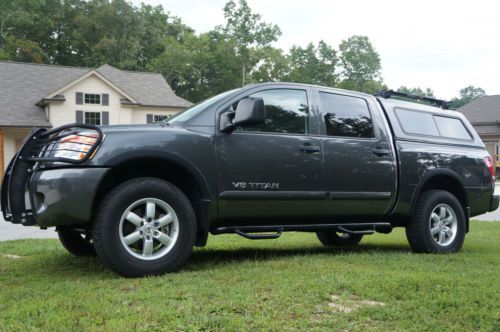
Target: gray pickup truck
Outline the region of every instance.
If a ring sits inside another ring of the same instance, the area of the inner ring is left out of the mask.
[[[494,193],[495,170],[492,161],[473,127],[460,113],[444,109],[444,102],[428,98],[432,106],[393,99],[391,90],[377,96],[323,87],[284,83],[255,84],[226,92],[202,102],[162,123],[149,125],[111,126],[100,127],[81,124],[68,125],[51,130],[35,129],[26,139],[22,147],[8,167],[2,186],[1,205],[5,221],[44,228],[56,226],[61,242],[74,255],[97,255],[105,265],[122,275],[131,277],[164,273],[176,270],[187,260],[194,246],[205,246],[209,234],[235,233],[250,239],[273,239],[288,231],[316,232],[321,243],[327,246],[350,246],[358,244],[363,236],[377,232],[388,233],[395,227],[404,227],[413,252],[448,253],[459,251],[469,230],[469,218],[498,208],[499,199]]]

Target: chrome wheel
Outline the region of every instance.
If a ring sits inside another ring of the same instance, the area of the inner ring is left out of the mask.
[[[429,219],[429,224],[431,235],[434,241],[441,246],[446,246],[451,244],[454,240],[457,234],[457,230],[458,226],[457,216],[455,212],[449,205],[445,204],[438,204],[432,211],[431,215]]]
[[[121,218],[119,228],[119,232],[120,240],[123,246],[131,255],[142,260],[154,260],[165,256],[173,247],[177,240],[179,232],[179,222],[176,213],[170,205],[160,199],[152,198],[144,198],[133,203],[126,209]]]

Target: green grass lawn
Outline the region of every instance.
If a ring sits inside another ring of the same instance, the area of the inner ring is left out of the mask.
[[[210,237],[207,248],[197,249],[184,269],[178,273],[141,279],[124,279],[105,269],[96,258],[75,258],[66,253],[57,240],[26,240],[0,242],[0,331],[25,330],[59,330],[63,331],[94,330],[255,330],[346,330],[485,331],[500,330],[500,223],[472,222],[463,250],[454,255],[426,255],[410,253],[403,230],[399,228],[389,235],[376,235],[365,237],[358,248],[349,250],[323,248],[313,233],[286,233],[277,241],[251,241],[232,235]]]

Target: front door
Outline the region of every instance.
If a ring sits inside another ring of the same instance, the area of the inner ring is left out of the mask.
[[[231,225],[243,225],[309,223],[320,210],[326,193],[319,191],[322,175],[322,162],[321,139],[312,135],[315,131],[311,128],[310,95],[306,89],[272,88],[251,93],[248,97],[263,97],[266,113],[266,119],[264,123],[255,126],[241,127],[230,133],[219,133],[217,145],[218,187],[219,198],[218,202],[219,214],[218,226]]]
[[[372,99],[355,94],[339,94],[326,91],[319,91],[318,96],[322,122],[321,129],[324,136],[323,142],[325,169],[325,190],[329,192],[329,199],[326,203],[326,213],[335,220],[349,222],[368,222],[380,219],[387,213],[395,199],[396,187],[396,170],[395,157],[391,144],[390,137],[387,132],[383,116],[376,106]]]

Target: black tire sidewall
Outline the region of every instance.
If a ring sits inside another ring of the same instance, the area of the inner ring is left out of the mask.
[[[316,233],[317,237],[324,246],[338,246],[343,247],[356,246],[362,239],[363,235],[359,234],[351,234],[347,237],[342,237],[338,235],[336,231],[322,231]]]
[[[466,229],[465,213],[460,203],[456,197],[447,191],[439,190],[432,190],[423,194],[418,203],[415,215],[412,221],[415,225],[406,230],[416,234],[411,234],[415,241],[422,241],[418,252],[441,253],[450,253],[459,251],[461,248],[465,239]],[[430,226],[430,218],[432,211],[440,204],[446,204],[453,210],[457,218],[457,233],[454,240],[448,246],[441,246],[432,237]]]
[[[57,231],[58,237],[61,243],[66,250],[70,253],[75,256],[95,256],[96,252],[93,244],[88,241],[81,236],[83,235],[73,229],[75,228],[71,226],[58,226]]]
[[[152,178],[142,178],[128,181],[116,188],[106,196],[100,208],[96,219],[95,228],[96,236],[95,240],[97,253],[104,263],[121,275],[131,277],[160,274],[177,270],[190,254],[194,244],[196,229],[195,217],[190,202],[181,191],[166,181]],[[121,242],[119,232],[120,220],[125,210],[133,203],[144,198],[155,198],[164,201],[173,208],[179,221],[179,233],[176,243],[166,255],[154,260],[142,260],[131,255],[124,247]]]

